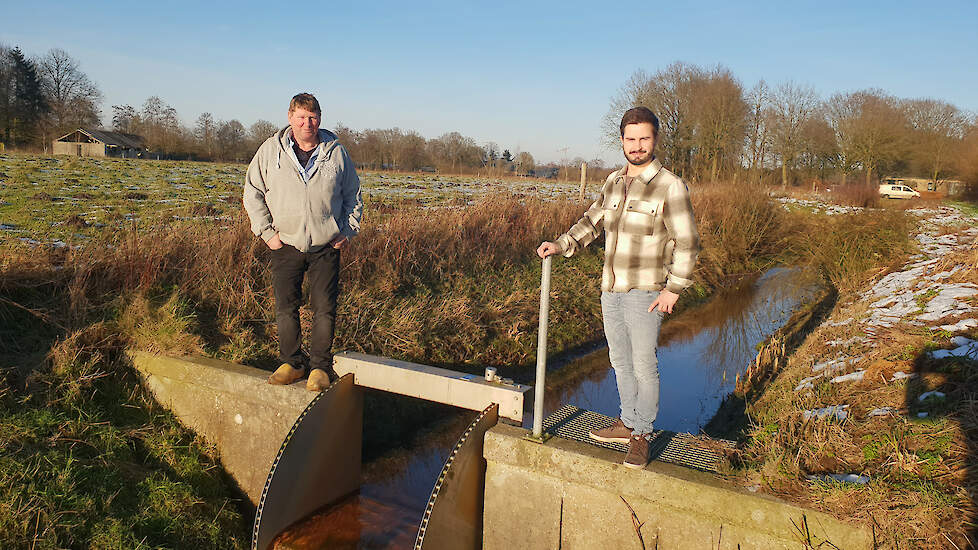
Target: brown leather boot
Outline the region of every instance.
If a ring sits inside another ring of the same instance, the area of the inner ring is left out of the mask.
[[[304,373],[304,369],[300,368],[295,368],[287,363],[283,363],[268,379],[268,383],[274,385],[289,385],[300,379]]]
[[[612,425],[604,428],[589,430],[589,436],[594,440],[610,443],[628,443],[631,436],[632,429],[624,425],[619,417]]]
[[[321,391],[327,388],[330,384],[330,378],[327,372],[322,369],[312,369],[309,375],[306,385],[306,389],[310,391]]]
[[[645,468],[649,461],[650,447],[648,434],[641,434],[643,435],[630,436],[628,450],[622,464],[626,467],[636,469]]]

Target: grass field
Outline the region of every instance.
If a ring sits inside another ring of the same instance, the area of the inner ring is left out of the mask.
[[[241,209],[241,186],[247,165],[166,161],[141,161],[107,158],[48,157],[0,154],[0,242],[23,239],[33,243],[80,244],[132,226],[148,227],[155,224],[184,220],[225,223]],[[447,177],[432,174],[367,172],[360,174],[365,200],[370,205],[412,202],[432,207],[465,205],[475,197],[491,192],[509,192],[533,195],[542,198],[565,199],[577,194],[577,184],[520,178],[489,179],[466,176]]]

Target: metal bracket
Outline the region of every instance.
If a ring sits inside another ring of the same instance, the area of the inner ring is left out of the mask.
[[[542,432],[538,438],[531,433],[524,434],[523,439],[529,441],[539,444],[545,444],[554,435],[547,432]]]

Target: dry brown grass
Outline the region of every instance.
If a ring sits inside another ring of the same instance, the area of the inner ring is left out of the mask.
[[[978,442],[978,368],[969,360],[931,360],[925,351],[947,345],[948,334],[905,325],[879,330],[873,347],[831,347],[826,342],[863,335],[855,322],[846,326],[820,326],[793,354],[784,371],[747,410],[753,422],[742,458],[745,468],[740,471],[745,483],[762,485],[769,491],[875,527],[883,548],[968,548],[978,510],[973,494],[978,486],[978,471],[975,467]],[[836,356],[840,351],[861,359],[847,371],[866,369],[863,382],[836,384],[823,380],[811,391],[793,391],[801,379],[811,375],[811,365]],[[939,267],[963,266],[952,281],[978,283],[978,252],[974,248],[943,259]],[[870,484],[863,486],[815,483],[806,480],[808,474],[851,473],[870,476]],[[803,421],[802,411],[849,403],[848,418],[844,421]],[[867,301],[855,300],[850,290],[832,315],[833,320],[865,317]],[[921,404],[916,397],[929,390],[945,392],[947,400]],[[918,378],[900,382],[889,382],[894,372],[915,372]],[[893,406],[895,415],[868,417],[870,410]],[[929,411],[926,419],[917,418],[918,411]],[[862,284],[851,286],[865,288],[871,279],[862,279]]]
[[[509,195],[489,195],[473,206],[426,209],[418,205],[382,206],[368,213],[362,233],[344,253],[337,347],[437,364],[527,364],[534,348],[540,264],[533,251],[541,241],[555,238],[579,217],[586,205]],[[12,296],[24,296],[34,312],[69,330],[96,318],[115,317],[134,345],[161,350],[213,353],[237,361],[255,361],[274,353],[266,248],[251,235],[243,213],[227,225],[170,223],[122,232],[110,246],[89,246],[81,250],[29,251],[7,257],[0,275],[0,285]],[[756,271],[781,258],[792,235],[783,210],[771,204],[760,190],[745,189],[733,192],[718,185],[697,189],[693,196],[704,247],[696,276],[701,293],[726,283],[733,276]],[[601,251],[595,245],[579,257],[556,262],[552,343],[558,351],[601,336],[597,304]]]
[[[823,194],[827,200],[833,203],[841,205],[871,208],[875,208],[880,206],[880,201],[879,190],[877,185],[868,186],[862,183],[851,183],[844,185],[838,185],[830,186]]]
[[[691,198],[701,237],[703,249],[698,260],[696,276],[697,281],[712,288],[728,284],[731,277],[758,272],[774,263],[788,259],[798,237],[798,228],[791,220],[791,216],[782,208],[770,200],[764,188],[741,183],[701,185],[691,188]]]

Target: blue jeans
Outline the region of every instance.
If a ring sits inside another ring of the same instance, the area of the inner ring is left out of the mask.
[[[659,392],[659,379],[656,350],[659,332],[664,314],[657,309],[653,313],[648,312],[649,307],[658,296],[659,292],[634,289],[627,292],[602,292],[601,300],[604,328],[608,346],[610,361],[615,373],[621,405],[620,417],[624,424],[632,428],[634,435],[651,433],[658,412]]]

